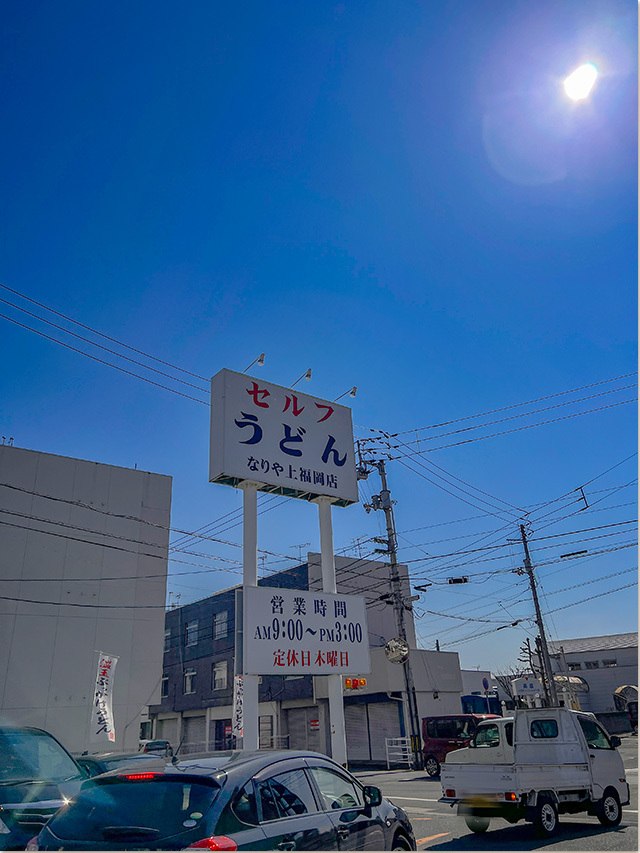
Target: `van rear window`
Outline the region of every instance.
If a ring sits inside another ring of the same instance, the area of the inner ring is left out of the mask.
[[[557,721],[553,719],[541,719],[532,721],[530,729],[531,735],[534,738],[556,738],[558,735],[558,728]]]

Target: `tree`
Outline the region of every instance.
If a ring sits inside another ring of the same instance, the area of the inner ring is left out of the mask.
[[[513,679],[525,676],[529,676],[531,672],[529,667],[524,668],[517,663],[514,663],[509,665],[502,670],[494,673],[494,677],[498,684],[503,694],[507,695],[509,699],[515,701],[516,697],[514,695],[511,683]]]

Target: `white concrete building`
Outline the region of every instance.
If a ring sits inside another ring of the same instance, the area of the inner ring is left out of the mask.
[[[138,749],[140,719],[148,704],[160,698],[171,492],[171,477],[6,446],[0,446],[0,720],[6,723],[38,726],[51,732],[71,751],[110,749]],[[116,667],[113,700],[116,732],[116,744],[87,742],[99,652],[120,656]]]
[[[549,642],[549,647],[554,675],[580,677],[586,684],[588,689],[580,691],[578,697],[582,709],[595,713],[604,713],[616,711],[613,695],[617,688],[627,685],[638,686],[638,634],[634,632],[595,637],[561,640]]]

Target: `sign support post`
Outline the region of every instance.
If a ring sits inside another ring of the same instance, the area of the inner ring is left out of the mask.
[[[258,484],[248,481],[243,481],[240,485],[243,491],[243,585],[257,587],[257,496]],[[258,676],[246,673],[246,663],[243,657],[243,750],[255,750],[259,749],[258,728]]]
[[[333,760],[345,767],[347,762],[346,739],[344,716],[344,707],[342,691],[342,675],[328,675],[327,679],[331,740],[331,752]],[[318,504],[321,553],[321,562],[323,591],[333,594],[337,593],[333,542],[331,508],[332,500],[327,497],[319,497],[314,501]]]

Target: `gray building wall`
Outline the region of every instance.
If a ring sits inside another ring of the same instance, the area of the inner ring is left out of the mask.
[[[137,749],[140,717],[147,704],[160,696],[171,492],[171,477],[0,445],[0,679],[0,718],[6,723],[39,726],[51,732],[71,751],[106,748],[109,744],[89,744],[88,739],[98,652],[118,655],[113,698],[117,749]]]

